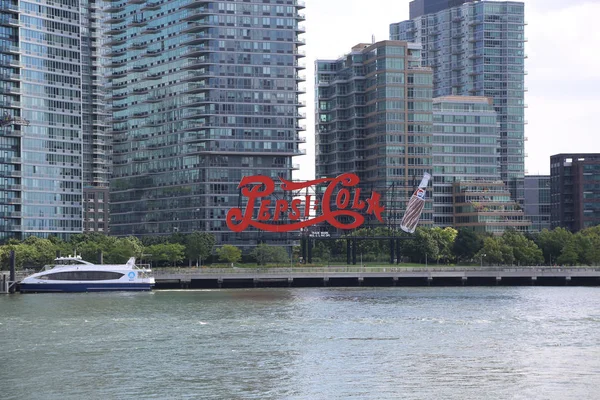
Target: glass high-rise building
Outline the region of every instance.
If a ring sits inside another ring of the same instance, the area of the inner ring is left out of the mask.
[[[298,36],[304,32],[302,25],[304,3],[298,0],[216,1],[189,0],[161,1],[130,0],[126,2],[113,2],[107,11],[110,15],[107,21],[108,79],[112,96],[113,172],[111,183],[111,234],[137,236],[205,231],[215,233],[218,243],[253,244],[226,228],[226,215],[229,209],[240,206],[243,201],[238,186],[243,176],[258,175],[291,179],[293,168],[292,157],[303,153],[298,146],[305,139],[299,136],[301,113],[299,82],[303,82],[300,47],[305,43]]]
[[[18,239],[31,235],[46,237],[50,235],[66,238],[73,233],[82,233],[83,187],[94,182],[106,186],[107,174],[93,174],[96,164],[85,164],[104,157],[107,148],[93,146],[95,138],[101,140],[95,133],[101,128],[92,127],[94,109],[89,107],[95,99],[84,94],[84,75],[88,75],[89,88],[93,87],[93,69],[86,69],[81,62],[95,52],[92,38],[88,38],[89,45],[84,44],[83,36],[94,34],[94,15],[97,10],[92,0],[85,4],[75,0],[62,0],[50,2],[38,2],[3,0],[0,5],[0,112],[2,119],[0,130],[0,240],[13,237]],[[84,116],[84,108],[88,115],[87,122]],[[98,148],[98,156],[91,155]]]
[[[452,226],[454,222],[453,197],[453,183],[464,181],[496,181],[500,179],[498,154],[499,142],[499,124],[492,104],[492,100],[484,97],[454,96],[433,98],[433,176],[434,224],[441,227]]]
[[[333,177],[349,171],[358,175],[365,191],[377,190],[385,197],[386,217],[391,224],[398,224],[409,198],[425,173],[432,170],[432,73],[430,69],[421,66],[421,46],[401,41],[383,41],[371,44],[358,44],[344,57],[334,60],[316,60],[316,177]],[[421,217],[421,224],[428,225],[432,223],[432,201],[428,201]]]
[[[524,32],[524,6],[522,2],[504,1],[500,2],[484,1],[469,2],[454,6],[454,2],[424,1],[411,2],[417,16],[412,19],[390,25],[390,39],[421,43],[424,65],[432,68],[434,73],[434,97],[456,95],[485,96],[493,99],[500,124],[500,171],[502,180],[507,184],[513,198],[523,200],[524,157],[525,95],[524,77],[525,73]],[[416,9],[429,4],[431,8]],[[437,11],[425,14],[428,9]]]
[[[533,222],[529,230],[533,232],[538,232],[544,229],[550,229],[551,199],[551,187],[549,175],[527,175],[524,180],[525,196],[524,209],[526,217]]]

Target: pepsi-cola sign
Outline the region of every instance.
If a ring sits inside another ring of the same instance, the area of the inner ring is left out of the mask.
[[[362,225],[365,219],[363,214],[374,215],[380,222],[384,222],[382,216],[385,208],[380,204],[381,195],[373,191],[367,199],[361,198],[361,189],[355,187],[360,181],[357,175],[350,173],[346,173],[334,178],[325,178],[303,182],[292,182],[279,177],[280,187],[285,191],[295,191],[320,184],[327,183],[327,187],[320,201],[310,195],[294,198],[290,201],[282,199],[273,200],[269,198],[275,190],[275,182],[269,177],[260,175],[244,177],[238,187],[248,200],[245,209],[233,208],[228,211],[226,222],[228,227],[235,232],[242,232],[251,226],[263,231],[276,232],[289,232],[324,222],[340,229],[353,229]],[[335,218],[344,216],[353,218],[351,222],[343,223]],[[257,208],[259,214],[253,216]],[[291,221],[282,224],[282,220]]]

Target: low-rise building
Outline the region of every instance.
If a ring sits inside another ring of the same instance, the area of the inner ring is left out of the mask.
[[[531,225],[531,221],[525,219],[525,215],[520,205],[511,198],[510,192],[502,181],[474,181],[457,182],[453,184],[454,222],[454,228],[469,228],[478,233],[484,233],[501,234],[509,227],[523,232],[528,230]]]

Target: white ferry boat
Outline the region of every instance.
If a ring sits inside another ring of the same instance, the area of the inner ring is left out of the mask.
[[[76,256],[60,257],[56,258],[54,266],[45,266],[43,271],[24,278],[20,283],[20,289],[21,293],[34,292],[81,292],[104,291],[146,291],[151,290],[155,283],[155,278],[150,276],[151,270],[135,266],[135,258],[130,258],[126,264],[114,265],[98,265],[82,260],[81,256]]]

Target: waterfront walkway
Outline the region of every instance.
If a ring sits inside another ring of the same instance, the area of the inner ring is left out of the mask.
[[[525,285],[558,286],[573,285],[600,286],[600,267],[423,267],[403,267],[389,266],[371,267],[349,266],[333,267],[277,268],[183,268],[178,271],[155,269],[156,288],[233,288],[256,287],[314,287],[333,286],[337,287],[374,286],[440,286]]]

